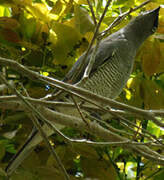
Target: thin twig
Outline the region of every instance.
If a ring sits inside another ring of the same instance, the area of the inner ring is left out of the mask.
[[[152,0],[148,0],[144,2],[140,5],[136,7],[131,9],[131,12],[135,11],[149,3],[153,1]]]
[[[89,119],[94,120],[100,123],[105,125],[107,128],[108,129],[113,132],[124,134],[129,136],[133,136],[133,134],[131,134],[125,131],[117,129],[109,125],[107,122],[100,120],[99,119],[88,114],[86,116],[90,117],[89,118]]]
[[[60,106],[64,108],[65,107],[75,107],[74,103],[68,102],[52,101],[48,101],[43,99],[39,99],[28,97],[23,96],[24,98],[34,104],[45,105],[43,106],[51,107]],[[15,95],[7,95],[3,96],[0,96],[0,102],[6,103],[6,104],[11,101],[19,102],[19,100],[17,96]],[[132,117],[130,116],[135,115],[129,112],[127,112],[123,110],[114,109],[110,109],[110,112],[116,113],[120,115],[125,115],[123,116]],[[100,109],[97,108],[89,105],[85,105],[85,104],[80,107],[85,110],[97,111],[101,113],[104,112],[106,112],[106,110]],[[156,116],[164,117],[164,110],[155,110],[151,109],[153,110],[143,110],[148,113],[150,113],[149,112],[154,114]],[[140,115],[136,114],[135,113],[136,117],[140,117]],[[1,103],[0,105],[1,107]]]
[[[100,39],[106,35],[112,28],[116,26],[127,16],[131,13],[137,10],[142,7],[151,2],[151,0],[148,0],[144,2],[138,6],[134,8],[129,9],[127,12],[121,14],[112,22],[108,28],[100,33],[99,32],[99,37],[97,38],[101,38]]]
[[[102,138],[103,139],[109,142],[113,141],[114,142],[119,142],[129,140],[125,138],[106,129],[101,126],[97,123],[91,121],[90,124],[90,128],[87,128],[87,127],[83,121],[82,122],[81,118],[65,115],[63,113],[59,113],[55,111],[45,108],[41,107],[40,111],[47,117],[49,121],[56,123],[59,123],[63,125],[73,127],[82,131],[86,128],[86,132],[87,131],[90,133]],[[140,149],[139,153],[142,155],[146,156],[149,160],[149,154],[151,160],[153,156],[155,161],[157,160],[160,164],[164,164],[164,157],[161,155],[150,149],[146,146],[142,146],[142,145],[137,147],[134,145],[128,145],[128,146],[125,144],[124,148],[129,148],[136,152],[138,152],[138,149]],[[144,152],[143,154],[141,153]]]
[[[89,126],[89,122],[87,121],[83,115],[83,113],[82,113],[78,104],[72,94],[71,97],[80,115],[82,119],[86,124],[88,126]]]
[[[87,2],[91,11],[92,16],[95,26],[97,25],[96,17],[91,3],[90,0],[87,0]]]
[[[60,106],[64,108],[71,107],[75,107],[74,103],[70,102],[51,101],[46,100],[42,99],[39,99],[28,97],[23,96],[24,98],[34,104],[39,105],[43,105],[49,107],[51,107]],[[7,95],[3,96],[0,96],[0,101],[1,103],[5,103],[7,107],[8,102],[14,101],[16,104],[16,102],[19,103],[19,100],[17,96],[15,95]],[[85,104],[81,106],[82,109],[87,110],[94,111],[98,111],[100,113],[105,112],[107,111],[103,109],[99,109],[95,107],[89,105],[85,105]],[[116,113],[120,115],[125,115],[123,116],[132,117],[130,116],[135,115],[129,112],[127,112],[123,110],[114,109],[110,109],[110,112]],[[151,112],[156,116],[164,117],[164,110],[155,110],[151,109],[153,110],[143,110],[148,113]],[[140,115],[136,114],[135,113],[136,117],[140,117]],[[0,107],[2,107],[1,105],[0,103]]]
[[[117,118],[122,119],[122,121],[120,121],[121,125],[129,129],[133,132],[135,130],[128,125],[130,123],[133,127],[138,127],[134,123],[126,119],[121,116],[122,114],[122,110],[121,113],[117,113],[120,111],[116,110],[109,110],[99,109],[85,105],[84,105],[80,107],[83,108],[81,109],[88,110],[93,112],[95,111],[101,113],[115,113],[111,116],[117,116],[118,117]],[[72,111],[74,111],[73,107],[74,108],[76,108],[74,104],[73,103],[59,102],[45,101],[32,98],[28,97],[23,97],[32,103],[38,105],[43,105],[49,107],[60,107],[64,109],[67,108],[72,108]],[[0,97],[0,108],[7,107],[7,109],[22,110],[24,109],[22,105],[19,103],[18,98],[19,97],[13,96],[2,96],[4,97]],[[143,130],[145,134],[140,133],[140,135],[147,137],[149,139],[151,137],[156,140],[158,141],[156,137],[147,131],[148,130],[143,129]],[[104,124],[105,123],[106,127],[108,124],[104,121],[99,121]],[[89,114],[86,115],[90,117],[88,118],[92,120],[93,120],[93,116],[92,118]],[[125,115],[125,111],[123,114],[124,115]],[[117,132],[120,133],[124,133],[122,132]],[[132,114],[128,114],[131,115],[132,117]],[[60,133],[57,134],[61,135]],[[149,136],[145,135],[148,134]],[[123,122],[125,121],[126,123]],[[108,128],[111,130],[109,127]],[[127,122],[128,124],[126,124]],[[119,115],[119,118],[118,116]]]
[[[116,117],[129,124],[133,127],[138,128],[138,127],[135,123],[131,122],[127,119],[116,113],[110,112],[112,115]],[[157,141],[158,141],[158,140],[155,135],[152,134],[145,129],[142,129],[145,134],[141,133],[143,132],[139,132],[137,133],[148,138],[149,140],[150,138],[151,137]],[[126,124],[122,122],[120,122],[122,125],[129,129],[133,132],[137,132],[135,131],[133,131],[135,130]],[[150,136],[145,135],[147,134]],[[158,142],[161,143],[161,141]]]
[[[109,113],[114,117],[116,117],[122,120],[121,122],[120,120],[121,125],[127,128],[133,132],[137,133],[135,132],[137,131],[134,130],[134,127],[137,128],[139,127],[134,123],[130,121],[124,117],[123,117],[116,112],[114,112],[109,109],[108,109],[105,111]],[[143,131],[145,134],[141,133],[143,132],[138,132],[139,135],[140,133],[140,136],[144,136],[149,139],[153,138],[155,140],[161,144],[162,145],[163,145],[162,142],[157,139],[156,136],[155,136],[149,132],[145,129],[143,129]],[[128,125],[130,124],[133,128],[132,128]],[[128,124],[123,123],[125,122]],[[104,122],[103,120],[102,122]],[[146,135],[147,134],[149,135]]]

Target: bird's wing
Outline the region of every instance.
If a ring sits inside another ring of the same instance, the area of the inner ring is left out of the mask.
[[[92,75],[92,73],[97,70],[97,68],[101,66],[105,61],[110,60],[110,59],[113,55],[116,49],[117,42],[113,43],[113,41],[110,41],[110,36],[108,41],[102,41],[100,44],[98,49],[96,53],[95,61],[92,68],[90,75],[91,77]],[[94,47],[93,47],[90,52],[84,64],[82,69],[79,69],[79,68],[83,62],[85,54],[85,53],[81,56],[80,57],[76,62],[70,71],[68,72],[63,81],[66,82],[68,82],[73,79],[72,78],[75,72],[80,70],[80,72],[76,79],[72,82],[70,83],[74,84],[80,81],[83,76],[85,70],[88,64],[91,57],[92,52]]]

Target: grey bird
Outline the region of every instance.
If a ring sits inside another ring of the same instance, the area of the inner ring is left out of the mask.
[[[93,66],[88,79],[85,83],[79,83],[83,76],[85,69],[87,66],[90,59],[93,48],[90,52],[85,62],[86,62],[83,68],[76,79],[72,83],[77,85],[99,95],[113,99],[117,97],[120,93],[125,85],[132,71],[133,66],[136,53],[138,49],[141,45],[148,37],[154,33],[158,26],[158,18],[160,6],[159,8],[149,11],[143,13],[138,16],[129,22],[130,23],[123,28],[102,40],[99,46]],[[11,161],[6,168],[7,175],[11,175],[12,173],[22,162],[42,139],[36,130],[30,135],[28,140],[18,152]],[[74,65],[72,69],[69,71],[64,80],[66,82],[72,79],[74,73],[81,63],[83,63],[84,53],[78,60]],[[46,134],[49,136],[54,132],[48,128],[44,129]]]

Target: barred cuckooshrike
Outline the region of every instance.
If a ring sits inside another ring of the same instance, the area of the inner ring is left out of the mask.
[[[88,79],[83,83],[78,83],[81,79],[90,59],[93,48],[90,52],[85,62],[86,63],[76,79],[72,83],[77,85],[99,95],[100,95],[114,99],[119,95],[126,83],[132,71],[133,66],[136,53],[141,44],[151,35],[154,33],[158,26],[158,22],[159,8],[150,11],[144,12],[135,18],[127,25],[123,28],[109,36],[100,42],[100,44],[96,54],[95,62],[94,63]],[[6,168],[6,172],[10,175],[21,163],[41,140],[41,137],[36,130],[29,138],[22,148],[20,150],[14,157],[11,161]],[[72,68],[65,77],[64,81],[67,82],[72,79],[75,71],[80,65],[83,61],[84,53],[78,60]],[[48,133],[48,129],[46,132],[49,136],[54,132]]]

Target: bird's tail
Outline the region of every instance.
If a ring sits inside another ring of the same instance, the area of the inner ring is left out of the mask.
[[[40,135],[36,129],[34,129],[31,133],[29,137],[26,141],[24,145],[21,148],[15,155],[11,160],[7,166],[5,170],[8,176],[10,176],[22,162],[31,152],[36,146],[38,144],[42,141],[42,139]],[[53,130],[52,130],[45,125],[42,127],[44,132],[46,132],[46,135],[49,136],[53,133]]]

